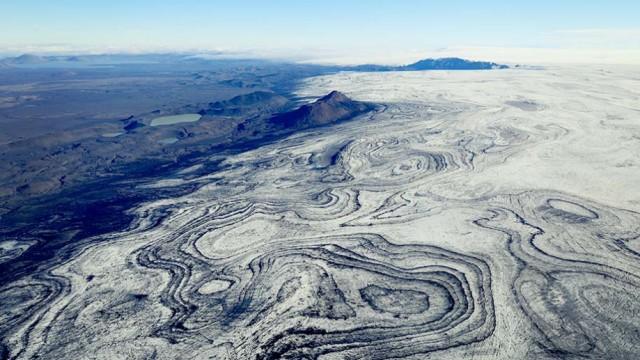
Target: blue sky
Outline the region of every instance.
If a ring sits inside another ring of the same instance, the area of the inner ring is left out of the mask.
[[[0,5],[0,53],[30,52],[199,51],[220,50],[239,53],[249,53],[305,59],[343,59],[368,58],[384,62],[398,62],[427,53],[444,54],[466,51],[474,56],[518,57],[529,52],[539,54],[578,54],[600,53],[635,56],[640,49],[640,0],[580,1],[575,0],[501,1],[449,1],[369,0],[278,1],[128,0],[1,0]]]

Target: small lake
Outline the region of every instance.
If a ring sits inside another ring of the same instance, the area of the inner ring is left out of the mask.
[[[161,144],[166,145],[172,144],[178,141],[178,139],[176,138],[164,138],[157,141]]]
[[[194,122],[199,120],[202,116],[198,114],[181,114],[179,115],[164,116],[156,118],[151,121],[150,126],[158,126],[175,124],[180,123]]]
[[[119,136],[125,133],[121,132],[112,132],[110,133],[103,133],[102,136],[104,137],[111,138]]]

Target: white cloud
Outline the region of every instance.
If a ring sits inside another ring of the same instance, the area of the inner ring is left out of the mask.
[[[586,29],[566,29],[545,33],[544,37],[546,42],[555,47],[576,48],[595,48],[618,49],[640,49],[640,28],[588,28]]]
[[[193,48],[182,48],[139,45],[126,47],[109,46],[89,47],[65,44],[43,44],[19,46],[0,46],[0,55],[16,55],[24,53],[46,54],[82,54],[178,52],[230,58],[242,58],[253,57],[269,59],[282,59],[310,63],[339,64],[362,64],[366,63],[387,64],[405,64],[429,57],[460,57],[473,60],[493,61],[498,63],[539,65],[552,64],[640,64],[640,46],[633,47],[631,43],[640,39],[640,29],[577,29],[557,31],[546,35],[554,37],[554,42],[565,46],[533,47],[460,46],[454,46],[435,49],[424,48],[400,49],[371,48],[351,50],[325,49],[239,49],[209,47]],[[618,47],[593,46],[610,39],[608,44],[613,44],[613,39],[629,38],[627,46],[619,46],[624,41],[618,40]],[[584,39],[577,42],[577,38]]]
[[[559,63],[572,64],[640,64],[640,49],[618,49],[596,48],[541,48],[497,47],[452,47],[437,52],[443,56],[463,56],[473,59],[481,59],[509,63],[536,64],[554,64]]]
[[[381,51],[375,52],[354,54],[333,54],[329,56],[312,58],[306,62],[334,64],[356,64],[369,63],[392,64],[405,64],[429,57],[433,58],[446,57],[459,57],[474,60],[490,61],[509,64],[543,65],[550,64],[635,64],[640,65],[640,49],[615,49],[593,48],[541,48],[507,47],[456,46],[430,50],[414,50],[402,52],[385,52]]]

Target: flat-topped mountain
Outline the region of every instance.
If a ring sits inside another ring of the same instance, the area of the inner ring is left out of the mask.
[[[454,57],[450,58],[426,59],[418,61],[414,63],[401,67],[405,70],[476,70],[499,69],[505,69],[509,66],[498,64],[493,62],[479,61],[472,61]]]
[[[400,66],[393,66],[369,64],[365,65],[360,65],[348,68],[348,70],[357,71],[377,72],[386,71],[412,71],[435,70],[480,70],[503,69],[507,69],[508,65],[498,64],[493,62],[479,61],[474,61],[453,57],[448,58],[428,59],[421,60],[411,64]]]

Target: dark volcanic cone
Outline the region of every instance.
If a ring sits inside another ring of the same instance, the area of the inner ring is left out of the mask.
[[[363,102],[355,101],[338,91],[332,91],[331,93],[319,99],[313,103],[304,105],[297,109],[292,111],[276,115],[270,119],[271,124],[283,129],[298,129],[324,125],[348,119],[373,109],[372,105]]]

